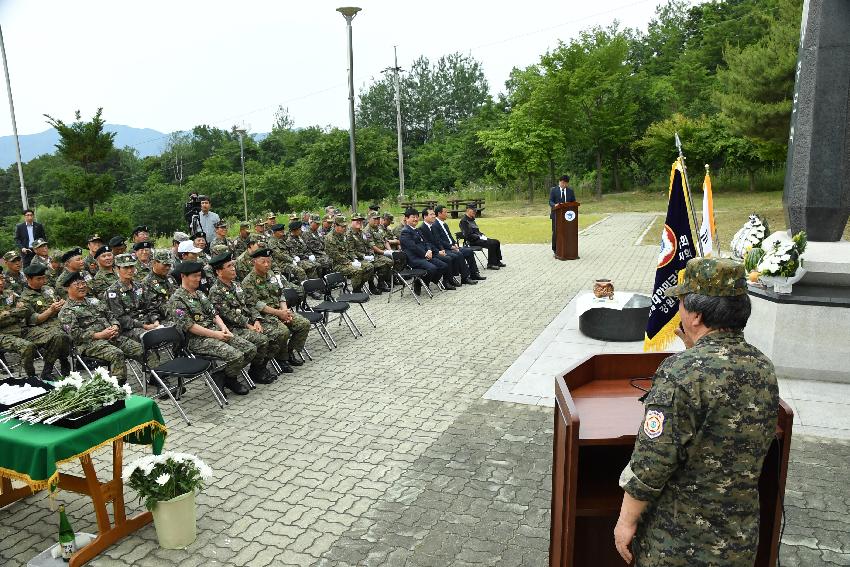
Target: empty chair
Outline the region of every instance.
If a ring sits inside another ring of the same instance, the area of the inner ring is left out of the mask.
[[[345,276],[339,272],[333,272],[324,276],[327,290],[331,300],[358,304],[373,327],[376,328],[376,324],[368,312],[365,308],[364,304],[369,301],[370,295],[364,292],[352,292],[349,287]],[[339,290],[334,298],[333,294],[335,290]]]
[[[326,326],[329,321],[329,316],[333,314],[339,318],[340,323],[345,322],[353,336],[357,338],[362,335],[354,322],[348,313],[351,304],[341,301],[334,301],[329,294],[324,280],[316,278],[305,280],[302,284],[306,296],[305,301],[305,307],[310,310],[320,313],[324,316],[324,322]],[[309,297],[312,292],[318,292],[323,295],[324,299],[317,303],[310,303]]]

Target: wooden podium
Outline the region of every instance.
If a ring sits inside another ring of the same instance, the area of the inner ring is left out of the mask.
[[[560,203],[554,206],[555,229],[556,235],[556,244],[555,255],[560,260],[571,260],[578,259],[578,210],[580,203],[573,201],[572,202]]]
[[[670,353],[647,353],[643,354],[605,354],[593,356],[576,365],[562,377],[556,378],[555,393],[552,499],[549,567],[581,567],[589,565],[596,567],[623,567],[624,563],[614,547],[613,530],[618,517],[623,495],[618,483],[619,475],[630,459],[637,433],[644,416],[644,406],[638,399],[644,393],[635,385],[648,390],[657,367]],[[776,566],[793,416],[793,412],[781,399],[776,436],[765,459],[759,483],[761,511],[760,539],[755,567]]]

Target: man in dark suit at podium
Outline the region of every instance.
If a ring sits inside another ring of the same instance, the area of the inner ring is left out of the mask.
[[[550,216],[552,227],[552,251],[555,252],[556,246],[556,221],[554,208],[557,204],[569,202],[573,202],[576,200],[574,192],[569,186],[570,179],[568,175],[562,175],[559,180],[558,186],[552,187],[550,191],[549,203],[550,209]]]

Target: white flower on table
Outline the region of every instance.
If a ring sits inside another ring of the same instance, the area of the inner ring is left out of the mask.
[[[156,478],[156,482],[160,485],[164,485],[170,480],[171,476],[168,473],[164,473],[162,474]]]

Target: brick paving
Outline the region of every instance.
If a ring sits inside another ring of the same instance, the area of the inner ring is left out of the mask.
[[[375,331],[355,312],[366,337],[355,340],[344,328],[332,327],[340,347],[329,353],[315,336],[308,343],[316,360],[271,386],[260,386],[247,397],[232,397],[230,406],[220,412],[199,383],[192,387],[183,404],[194,423],[188,427],[167,403],[160,403],[170,428],[166,448],[196,453],[216,470],[215,480],[198,498],[198,540],[186,550],[159,550],[152,525],[127,538],[90,563],[97,566],[220,565],[546,565],[548,545],[552,420],[551,408],[482,400],[482,396],[579,290],[589,289],[594,278],[610,277],[620,289],[649,289],[656,247],[632,245],[655,215],[625,214],[610,217],[584,231],[578,262],[556,262],[548,245],[506,245],[507,270],[486,273],[488,280],[474,287],[439,294],[419,307],[408,297],[376,298],[367,305],[380,326]],[[795,441],[790,472],[783,565],[850,565],[846,462],[850,456],[850,445],[813,439]],[[0,511],[0,565],[19,566],[51,544],[56,534],[57,517],[43,492]],[[95,531],[91,505],[81,496],[59,493],[77,531]],[[128,461],[142,452],[130,445],[125,451]],[[129,506],[141,509],[127,488]],[[106,451],[100,451],[95,461],[102,466]]]

